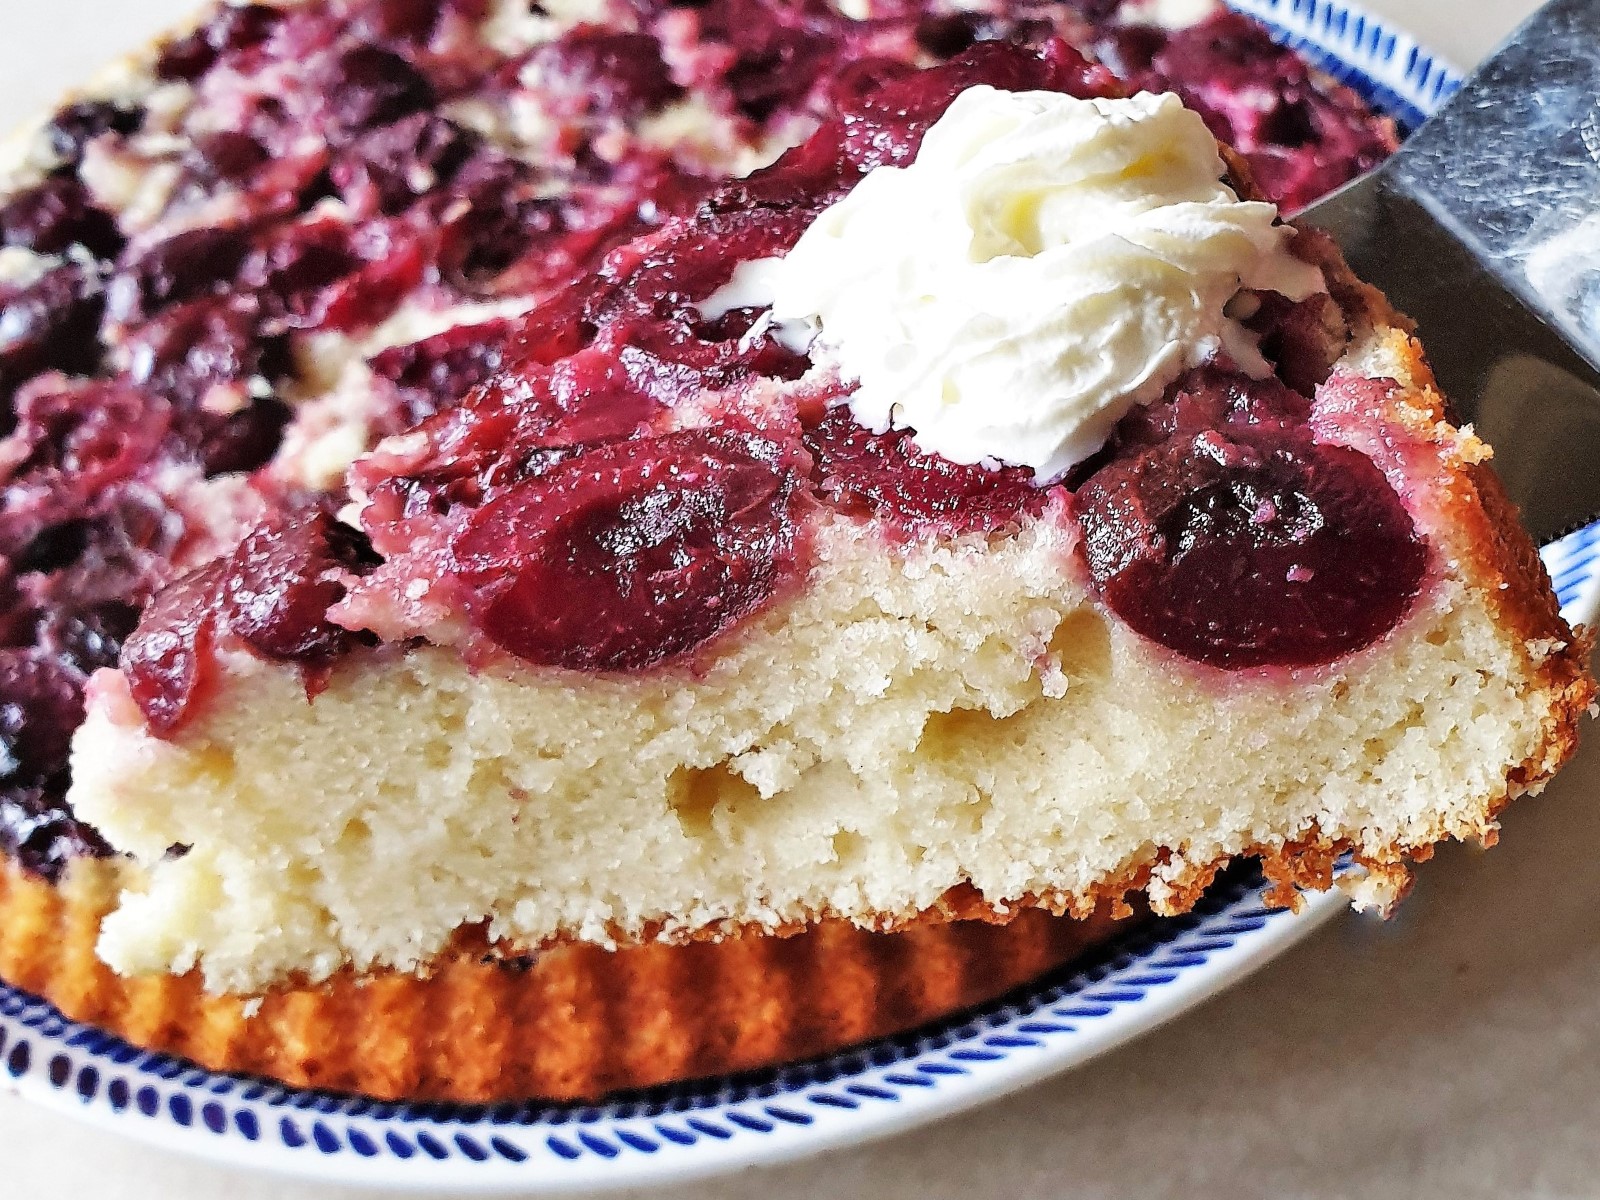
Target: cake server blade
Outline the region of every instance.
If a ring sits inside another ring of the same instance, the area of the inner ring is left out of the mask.
[[[1357,275],[1382,289],[1398,309],[1414,318],[1430,362],[1460,421],[1470,421],[1495,451],[1494,465],[1530,532],[1541,544],[1600,516],[1600,0],[1553,0],[1530,18],[1384,166],[1308,209],[1297,219],[1331,232]]]

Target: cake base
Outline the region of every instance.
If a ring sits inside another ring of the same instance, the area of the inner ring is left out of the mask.
[[[1006,925],[932,920],[893,934],[869,933],[843,922],[827,922],[794,937],[747,936],[678,946],[652,944],[611,951],[588,945],[569,945],[529,960],[486,962],[465,943],[427,979],[391,973],[360,979],[344,975],[316,987],[280,989],[256,1000],[204,993],[198,975],[123,977],[100,962],[94,950],[100,919],[114,902],[121,868],[116,862],[85,860],[57,888],[6,864],[0,872],[0,978],[49,1001],[68,1017],[115,1034],[140,1047],[181,1056],[211,1070],[266,1076],[289,1085],[390,1099],[484,1103],[531,1099],[591,1100],[609,1093],[784,1065],[909,1030],[994,1000],[1129,928],[1103,912],[1085,921],[1026,911]]]

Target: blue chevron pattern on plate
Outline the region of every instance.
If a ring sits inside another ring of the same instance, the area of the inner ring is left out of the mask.
[[[0,1082],[47,1106],[147,1142],[240,1166],[262,1167],[324,1181],[404,1188],[529,1194],[656,1184],[787,1160],[903,1130],[999,1096],[1094,1058],[1204,1000],[1269,960],[1345,907],[1342,895],[1313,895],[1298,914],[1262,907],[1254,874],[1239,870],[1224,877],[1192,914],[1143,927],[1005,1001],[927,1029],[805,1064],[749,1076],[660,1089],[594,1106],[532,1104],[477,1107],[396,1104],[289,1089],[256,1080],[213,1074],[170,1056],[148,1053],[92,1028],[67,1021],[42,1001],[0,984]],[[1350,5],[1330,0],[1233,0],[1405,126],[1414,126],[1460,83],[1455,71],[1410,39]],[[1592,619],[1600,602],[1599,524],[1558,542],[1544,552],[1569,619]]]
[[[1410,35],[1389,26],[1357,6],[1337,0],[1228,0],[1229,5],[1260,20],[1282,41],[1301,51],[1308,60],[1350,87],[1409,132],[1459,89],[1463,77],[1453,65],[1419,45]]]

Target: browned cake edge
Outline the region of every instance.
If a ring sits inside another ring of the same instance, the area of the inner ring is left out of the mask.
[[[796,1062],[908,1030],[997,998],[1108,939],[1117,925],[1106,913],[1081,921],[1028,911],[1006,925],[929,920],[892,935],[830,921],[793,937],[750,936],[676,946],[649,944],[611,952],[589,945],[561,947],[530,961],[492,960],[464,946],[426,979],[390,972],[362,980],[343,975],[317,987],[280,989],[257,1000],[204,994],[198,975],[123,977],[110,970],[94,953],[100,918],[115,904],[120,866],[112,860],[85,860],[75,865],[61,886],[52,886],[8,863],[0,870],[0,978],[53,1004],[67,1017],[116,1034],[139,1047],[175,1054],[212,1070],[265,1076],[290,1085],[397,1099],[490,1102],[523,1099],[595,1099],[603,1094]]]

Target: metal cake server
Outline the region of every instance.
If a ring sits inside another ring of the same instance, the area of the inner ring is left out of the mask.
[[[1530,531],[1541,544],[1600,516],[1600,0],[1553,0],[1529,19],[1385,165],[1306,210],[1299,219],[1333,234],[1357,275],[1383,289],[1397,308],[1413,317],[1444,394],[1495,450],[1495,467]]]

